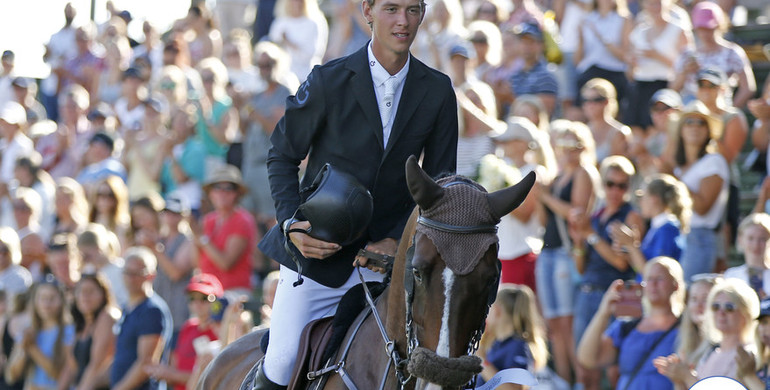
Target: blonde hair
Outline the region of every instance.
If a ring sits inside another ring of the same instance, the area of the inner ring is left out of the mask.
[[[57,193],[61,192],[71,197],[72,201],[69,211],[73,220],[79,227],[84,225],[87,223],[88,215],[88,202],[82,185],[72,178],[64,176],[66,177],[60,177],[56,182],[56,191]]]
[[[163,78],[167,78],[174,83],[173,93],[170,94],[174,100],[169,102],[173,105],[178,104],[183,104],[187,98],[188,92],[187,79],[183,71],[177,65],[166,65],[161,69],[161,73],[156,86],[156,90],[161,88],[159,88],[162,83]]]
[[[299,82],[296,78],[290,71],[290,57],[284,49],[272,42],[268,41],[260,41],[254,46],[253,61],[256,64],[260,55],[265,54],[275,62],[274,71],[276,73],[278,80],[291,91],[296,91],[299,86]]]
[[[613,118],[617,116],[619,109],[617,98],[617,92],[613,84],[608,81],[608,80],[600,78],[595,78],[588,81],[581,89],[581,95],[589,91],[594,90],[600,97],[607,99],[607,105],[605,108],[605,113],[610,115]]]
[[[618,155],[614,155],[606,158],[601,162],[600,167],[600,172],[602,177],[605,177],[610,170],[616,170],[621,172],[625,174],[630,178],[636,173],[632,162],[625,157]]]
[[[709,310],[716,296],[720,294],[724,294],[735,304],[738,311],[745,319],[745,325],[741,332],[741,339],[744,344],[750,342],[754,334],[756,325],[754,320],[759,314],[760,304],[759,299],[755,291],[745,282],[739,279],[730,278],[719,284],[714,286],[710,292],[707,301],[707,310]],[[722,335],[715,325],[713,312],[711,312],[705,318],[703,328],[705,337],[701,347],[707,349],[712,345],[721,342]]]
[[[6,246],[12,263],[18,265],[21,261],[22,256],[21,251],[20,239],[16,231],[10,227],[2,226],[0,229],[0,242]]]
[[[155,274],[157,269],[157,259],[155,255],[146,247],[135,246],[127,249],[124,254],[124,258],[126,262],[132,259],[136,259],[142,262],[147,270],[149,274]]]
[[[643,273],[643,280],[647,279],[652,268],[657,265],[664,268],[677,286],[677,289],[673,292],[669,298],[672,313],[679,318],[685,307],[685,297],[686,293],[685,288],[684,273],[681,266],[678,261],[672,258],[664,256],[658,256],[648,261],[645,265]],[[645,295],[643,301],[645,308],[649,310],[650,304]]]
[[[58,329],[54,345],[52,358],[54,362],[62,362],[66,360],[66,351],[64,343],[65,330],[65,326],[71,323],[70,317],[67,308],[67,300],[64,291],[56,284],[49,282],[42,282],[35,284],[32,288],[27,307],[30,314],[31,320],[30,327],[36,337],[43,329],[43,319],[38,312],[35,302],[37,295],[42,288],[47,287],[54,289],[60,299],[60,307],[58,311],[55,315]],[[53,366],[54,376],[58,377],[65,365],[55,364]]]
[[[559,139],[571,135],[575,137],[582,148],[581,153],[581,164],[585,167],[591,166],[595,168],[597,161],[596,162],[595,142],[591,130],[584,123],[577,121],[572,121],[565,119],[557,119],[551,123],[551,131],[554,139]]]
[[[688,310],[684,310],[677,339],[677,346],[678,344],[677,354],[685,359],[689,363],[693,365],[699,361],[704,351],[699,350],[703,340],[703,326],[695,323]],[[720,275],[719,277],[697,279],[691,283],[688,290],[688,294],[690,294],[695,285],[707,285],[710,291],[716,285],[724,280]]]
[[[537,95],[525,94],[527,95],[518,96],[511,106],[511,112],[515,115],[522,106],[529,106],[537,111],[538,122],[536,125],[539,129],[547,133],[549,130],[549,119],[547,110],[541,99]]]
[[[531,289],[527,285],[509,284],[504,284],[500,286],[495,304],[500,305],[504,314],[511,322],[514,334],[526,341],[533,358],[535,369],[538,370],[542,368],[547,364],[548,358],[548,351],[545,339],[545,328],[543,320],[538,310],[537,303],[535,296]]]
[[[227,96],[225,88],[229,79],[228,73],[227,69],[220,59],[213,57],[203,58],[198,64],[197,69],[200,74],[207,70],[213,74],[213,95],[215,99],[221,99]]]
[[[319,6],[319,0],[302,0],[304,6],[302,10],[303,17],[304,16],[314,20],[318,18],[323,18],[324,16]],[[278,0],[275,6],[274,11],[274,17],[279,18],[289,17],[287,8],[289,0]]]
[[[692,200],[690,196],[689,191],[683,183],[671,175],[665,174],[658,174],[647,184],[646,193],[660,198],[665,207],[674,215],[675,215],[680,223],[680,230],[686,233],[689,229],[689,223],[692,212]]]
[[[766,233],[770,234],[770,216],[766,213],[762,212],[760,213],[754,213],[750,214],[743,219],[740,223],[738,227],[737,233],[739,237],[751,226],[758,226],[765,230]],[[737,240],[739,241],[737,246],[739,250],[743,249],[740,243],[741,240]]]
[[[17,187],[12,197],[16,200],[23,202],[30,211],[30,221],[38,222],[40,217],[41,210],[43,205],[41,196],[38,192],[30,188],[26,187]]]

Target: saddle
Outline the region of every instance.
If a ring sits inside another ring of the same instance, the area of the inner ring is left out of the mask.
[[[301,335],[297,358],[293,374],[288,387],[290,389],[304,389],[308,387],[310,383],[307,377],[308,372],[319,370],[324,367],[325,362],[324,355],[333,333],[333,317],[325,317],[320,319],[312,321],[305,326]]]

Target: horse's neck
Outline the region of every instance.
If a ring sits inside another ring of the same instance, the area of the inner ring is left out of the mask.
[[[416,231],[417,219],[419,212],[418,208],[415,208],[410,217],[405,227],[400,243],[392,271],[392,278],[390,284],[382,295],[382,298],[378,305],[385,311],[379,311],[383,316],[387,332],[390,338],[395,341],[400,353],[406,353],[406,337],[405,332],[406,310],[404,280],[404,276],[406,271],[406,253],[410,246],[412,246],[414,235]]]

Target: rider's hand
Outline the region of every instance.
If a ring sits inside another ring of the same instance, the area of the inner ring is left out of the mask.
[[[323,259],[332,255],[341,249],[340,245],[316,239],[305,233],[297,232],[293,232],[288,235],[292,242],[302,254],[304,257],[309,258]],[[296,229],[309,230],[311,225],[308,221],[298,221],[291,224],[290,229]]]
[[[398,242],[394,239],[390,238],[386,238],[382,240],[374,243],[370,243],[364,248],[367,250],[374,253],[391,256],[395,256],[398,246]],[[381,273],[386,273],[385,269],[379,267],[375,267],[371,265],[367,265],[368,261],[368,258],[361,256],[356,256],[353,266],[358,266],[365,267],[373,271]]]

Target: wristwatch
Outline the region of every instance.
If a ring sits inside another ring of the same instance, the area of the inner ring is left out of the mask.
[[[586,241],[589,245],[594,246],[599,242],[600,238],[596,233],[591,233],[591,234],[587,236]]]

